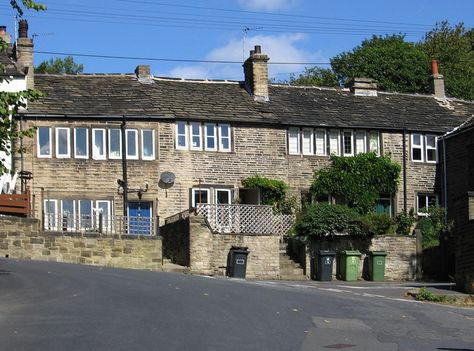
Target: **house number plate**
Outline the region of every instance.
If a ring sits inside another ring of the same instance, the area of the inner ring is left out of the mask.
[[[245,261],[244,259],[237,259],[236,262],[236,264],[240,265],[244,265]]]

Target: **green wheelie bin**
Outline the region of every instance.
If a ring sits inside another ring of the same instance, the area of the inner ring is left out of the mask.
[[[388,254],[384,251],[373,251],[369,253],[369,276],[371,281],[384,281],[385,267],[385,259],[387,255]]]
[[[358,280],[359,274],[359,270],[361,254],[359,251],[352,251],[347,250],[343,251],[342,250],[341,271],[342,279],[346,281],[354,281]]]

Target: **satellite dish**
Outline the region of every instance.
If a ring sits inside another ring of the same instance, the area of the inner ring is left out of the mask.
[[[170,185],[174,183],[175,179],[175,174],[171,172],[162,172],[160,176],[160,181],[166,185]]]

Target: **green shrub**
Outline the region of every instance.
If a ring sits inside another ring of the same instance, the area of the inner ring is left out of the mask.
[[[420,231],[422,235],[422,248],[428,248],[438,246],[440,238],[444,231],[448,231],[451,227],[451,223],[444,223],[445,213],[445,209],[441,207],[430,207],[427,211],[427,217],[422,217],[418,220],[417,227]]]
[[[425,301],[443,303],[448,303],[453,302],[453,298],[449,297],[445,295],[434,294],[428,290],[424,287],[421,287],[415,297],[416,301]]]
[[[319,203],[307,207],[300,217],[296,222],[295,229],[297,236],[308,238],[333,236],[338,233],[345,233],[356,236],[367,234],[362,228],[361,216],[360,216],[357,211],[346,206],[323,203]]]
[[[371,212],[364,216],[363,221],[369,234],[374,235],[378,235],[393,234],[395,233],[396,225],[395,221],[388,214],[384,213],[379,213]]]
[[[396,218],[396,222],[397,226],[396,231],[397,234],[405,235],[409,235],[413,233],[411,233],[411,229],[416,220],[414,216],[414,212],[413,208],[410,210],[408,214],[404,211],[398,214]]]

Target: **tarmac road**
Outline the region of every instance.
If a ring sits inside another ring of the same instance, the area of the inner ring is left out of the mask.
[[[273,350],[329,350],[333,349],[358,350],[474,350],[474,309],[408,301],[402,298],[405,287],[393,285],[376,285],[305,282],[264,282],[118,269],[33,261],[17,261],[0,259],[0,350],[30,351],[129,350]]]

